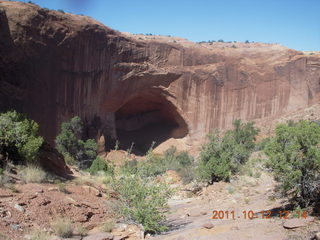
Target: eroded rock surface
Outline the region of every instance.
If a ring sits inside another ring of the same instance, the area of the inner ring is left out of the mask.
[[[79,115],[89,124],[88,135],[97,137],[104,133],[107,145],[113,139],[120,139],[126,149],[137,136],[144,136],[139,140],[135,140],[137,150],[146,151],[152,139],[158,144],[172,137],[188,137],[190,144],[205,137],[212,128],[229,128],[234,119],[252,120],[281,115],[319,102],[320,55],[309,55],[274,44],[215,43],[211,44],[198,44],[177,38],[150,36],[136,36],[115,31],[88,17],[62,13],[39,8],[35,5],[16,2],[0,1],[0,90],[0,111],[13,108],[27,113],[39,123],[43,134],[51,144],[62,122],[75,115]]]

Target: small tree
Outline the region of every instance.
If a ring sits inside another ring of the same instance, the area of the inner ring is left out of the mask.
[[[265,151],[269,158],[268,166],[273,170],[275,177],[281,184],[281,192],[285,195],[292,197],[292,201],[302,207],[307,207],[319,201],[320,197],[320,126],[315,123],[307,121],[301,121],[297,123],[291,122],[287,124],[279,124],[276,129],[276,136],[270,140],[265,148]]]
[[[38,160],[38,156],[39,150],[43,143],[43,138],[39,134],[39,128],[38,124],[34,121],[28,118],[24,115],[15,111],[11,111],[4,113],[0,114],[0,155],[4,156],[4,158],[2,161],[6,161],[4,159],[9,159],[15,162],[30,163],[34,163]],[[5,165],[5,162],[0,162],[0,165]]]
[[[76,158],[76,154],[78,153],[79,149],[79,147],[78,140],[82,138],[83,128],[83,124],[80,118],[81,117],[75,116],[68,122],[63,122],[61,126],[61,131],[59,135],[57,136],[55,141],[57,150],[61,153],[63,154],[65,153],[69,153],[72,157]]]
[[[200,154],[200,162],[198,172],[201,179],[211,182],[223,180],[228,182],[232,174],[237,174],[241,166],[245,164],[249,157],[255,146],[255,139],[259,131],[259,130],[253,127],[253,122],[243,123],[239,120],[235,120],[233,124],[234,128],[235,129],[227,131],[223,137],[222,137],[216,132],[209,134],[209,141],[203,148]]]
[[[97,154],[97,145],[95,140],[91,139],[83,140],[83,132],[84,128],[83,123],[79,116],[75,116],[68,122],[62,123],[61,128],[61,133],[57,136],[55,141],[58,151],[64,155],[70,157],[70,156],[78,162],[79,168],[84,169],[90,167],[92,161],[96,158]]]

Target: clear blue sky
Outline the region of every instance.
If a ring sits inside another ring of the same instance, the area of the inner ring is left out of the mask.
[[[32,0],[39,5],[52,9],[62,9],[67,12],[88,15],[110,27],[120,31],[135,33],[150,33],[154,34],[179,36],[193,41],[212,40],[222,39],[226,41],[251,41],[271,43],[278,43],[297,50],[309,50],[320,51],[320,0],[112,0]]]

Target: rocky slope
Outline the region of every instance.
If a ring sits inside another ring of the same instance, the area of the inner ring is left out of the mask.
[[[115,31],[88,17],[69,14],[43,9],[31,4],[15,2],[0,1],[0,112],[12,108],[26,113],[39,122],[43,135],[52,142],[62,122],[75,115],[81,116],[89,126],[88,135],[97,137],[104,134],[108,145],[112,139],[119,139],[123,145],[130,145],[131,141],[135,142],[138,149],[144,151],[154,139],[158,144],[171,137],[178,138],[187,136],[188,144],[203,138],[213,128],[228,128],[235,118],[250,120],[281,116],[319,102],[320,83],[320,54],[306,54],[273,44],[216,43],[212,44],[196,44],[183,39],[167,37],[132,35]]]

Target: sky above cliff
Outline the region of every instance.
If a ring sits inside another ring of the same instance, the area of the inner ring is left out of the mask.
[[[308,51],[320,51],[320,0],[230,0],[226,1],[220,0],[163,0],[159,1],[145,0],[120,0],[116,1],[104,0],[32,0],[38,5],[52,9],[62,9],[66,12],[88,15],[112,28],[123,32],[179,36],[196,42],[202,41],[223,39],[225,41],[250,41],[270,43],[277,43],[294,49]]]

